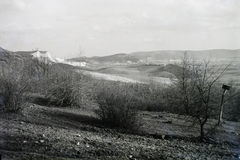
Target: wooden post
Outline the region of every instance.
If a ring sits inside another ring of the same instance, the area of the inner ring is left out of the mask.
[[[228,89],[229,91],[230,87],[231,86],[223,85],[222,87],[223,91],[221,101],[220,113],[219,114],[218,125],[220,125],[222,121],[223,111],[223,106],[224,96]]]

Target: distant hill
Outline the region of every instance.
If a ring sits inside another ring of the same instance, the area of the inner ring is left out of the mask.
[[[151,51],[135,52],[129,54],[135,57],[142,60],[163,60],[172,59],[176,57],[176,58],[180,58],[182,55],[183,51],[169,51],[165,50],[167,51]]]
[[[37,51],[14,51],[16,52],[12,52],[15,53],[17,55],[24,57],[32,57],[32,54]]]
[[[86,62],[90,60],[90,58],[86,57],[76,57],[74,58],[66,59],[66,61],[70,61],[81,62]]]
[[[134,52],[129,54],[123,53],[115,54],[107,56],[84,57],[80,57],[69,59],[67,60],[70,61],[83,62],[92,63],[99,64],[97,63],[104,64],[115,64],[122,63],[120,64],[135,63],[141,62],[152,63],[163,63],[167,64],[169,62],[179,60],[183,55],[183,53],[187,53],[189,57],[193,58],[195,60],[202,60],[207,59],[216,60],[222,62],[227,62],[225,63],[233,62],[236,64],[240,64],[240,49],[234,50],[220,49],[217,49],[213,50],[205,50],[197,51],[172,50],[150,51]],[[33,55],[38,51],[19,51],[13,52],[0,47],[0,61],[5,61],[6,63],[7,58],[28,58],[33,57]],[[51,61],[53,62],[57,62],[57,60],[51,57],[50,53],[45,51],[39,51],[39,53],[43,57],[47,58]]]
[[[4,65],[9,63],[14,60],[21,58],[22,57],[20,57],[16,55],[12,52],[7,50],[0,47],[0,65]]]
[[[106,63],[126,63],[130,62],[137,63],[140,59],[137,58],[129,54],[122,53],[118,53],[120,54],[116,54],[107,56],[101,56],[103,57],[98,56],[87,58],[89,57],[80,57],[69,59],[67,60],[70,61],[84,61],[89,62]]]
[[[183,53],[187,53],[189,57],[190,57],[196,60],[209,59],[217,59],[221,60],[226,58],[229,59],[236,60],[236,59],[240,61],[240,49],[236,50],[217,49],[215,50],[211,50],[193,51],[187,51],[171,50],[155,51],[141,52],[137,52],[131,53],[129,54],[135,57],[144,61],[160,61],[175,60],[179,60],[183,55]]]
[[[93,57],[90,59],[100,62],[106,62],[121,63],[127,63],[129,61],[134,62],[138,62],[139,60],[139,59],[133,56],[128,54],[120,53],[121,54],[116,54],[108,56],[98,57]]]
[[[39,60],[40,61],[49,62],[53,62],[55,63],[56,61],[51,55],[49,52],[45,51],[15,51],[11,51],[4,49],[0,47],[0,62],[5,63],[5,64],[10,63],[15,60],[22,60],[20,61],[28,60],[34,58]]]
[[[179,60],[180,60],[184,53],[187,53],[189,57],[190,57],[195,60],[202,60],[207,59],[223,61],[228,62],[234,61],[238,63],[239,62],[240,64],[240,49],[234,50],[220,49],[217,49],[213,50],[202,50],[198,51],[184,50],[169,50],[153,51],[149,51],[135,52],[127,54],[126,53],[114,54],[109,56],[105,56],[85,57],[80,57],[69,59],[69,61],[82,61],[92,63],[92,62],[103,63],[126,63],[129,61],[136,63],[141,61],[149,63],[159,63],[163,62],[165,63],[170,61]]]

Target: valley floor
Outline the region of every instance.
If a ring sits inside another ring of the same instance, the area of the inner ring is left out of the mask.
[[[198,132],[198,127],[188,127],[189,123],[182,123],[185,118],[173,114],[160,112],[143,112],[139,113],[142,125],[138,135],[121,132],[116,130],[103,127],[100,122],[89,109],[61,108],[46,107],[32,104],[30,107],[24,109],[22,114],[11,114],[1,113],[0,118],[0,153],[3,159],[170,159],[221,159],[225,160],[230,159],[237,159],[240,154],[239,133],[240,135],[240,124],[233,122],[226,122],[220,127],[216,131],[210,138],[202,141],[196,139]],[[215,123],[213,119],[210,123]]]

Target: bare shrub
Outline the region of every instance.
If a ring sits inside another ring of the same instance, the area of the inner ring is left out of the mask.
[[[129,88],[127,84],[116,82],[102,82],[102,84],[97,88],[95,99],[100,108],[94,111],[101,119],[106,125],[113,127],[130,128],[137,127],[137,110],[138,106],[135,97]]]
[[[51,80],[54,76],[56,76],[57,72],[63,74],[65,70],[64,68],[60,68],[59,65],[49,61],[46,57],[41,58],[43,59],[36,59],[38,58],[27,59],[27,61],[25,63],[25,71],[28,76],[31,77],[32,83],[33,84],[31,87],[31,92],[37,94],[44,95],[49,87],[49,84]],[[56,78],[58,77],[54,77]]]
[[[129,89],[133,90],[133,94],[137,97],[139,106],[139,109],[143,110],[152,111],[166,111],[167,108],[166,107],[165,102],[163,96],[165,95],[163,94],[165,91],[167,89],[160,84],[156,82],[152,81],[151,80],[149,84],[145,84],[137,83],[129,84]]]
[[[47,74],[49,75],[48,76],[46,89],[45,98],[49,100],[49,104],[54,105],[61,107],[68,106],[75,106],[80,107],[85,95],[84,90],[87,86],[87,84],[88,84],[86,80],[84,80],[84,75],[80,73],[74,72],[76,71],[67,70],[62,68],[58,68]]]
[[[30,79],[26,74],[25,70],[24,69],[24,64],[20,62],[14,61],[13,61],[11,65],[6,66],[2,66],[2,68],[0,74],[0,89],[1,109],[5,111],[6,112],[17,112],[23,109],[27,104],[28,103],[26,94],[29,92],[30,87],[31,83],[30,84]]]

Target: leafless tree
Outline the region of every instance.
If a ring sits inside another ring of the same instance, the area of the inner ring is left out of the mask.
[[[183,107],[183,112],[185,112],[185,114],[189,115],[194,104],[194,98],[196,90],[196,89],[194,86],[194,71],[193,73],[194,61],[189,57],[188,56],[186,51],[181,59],[181,61],[180,66],[176,72],[175,77],[176,75],[176,79],[173,79],[174,89],[175,95],[176,93],[175,98],[181,106],[182,109]]]
[[[200,133],[203,138],[204,135],[204,126],[210,117],[219,115],[218,114],[219,102],[220,93],[221,85],[218,84],[219,79],[223,76],[228,66],[222,66],[218,68],[215,68],[215,66],[210,66],[210,61],[205,61],[199,65],[193,66],[194,77],[193,82],[193,87],[196,88],[196,97],[194,106],[192,112],[189,114],[196,120],[197,120],[200,126]]]
[[[177,79],[174,83],[175,90],[179,93],[175,102],[180,104],[180,107],[184,108],[186,116],[189,116],[193,123],[194,124],[199,124],[200,128],[200,134],[202,138],[205,134],[204,131],[204,127],[206,123],[210,117],[217,116],[219,111],[220,103],[219,104],[221,94],[220,89],[221,91],[221,86],[219,83],[220,78],[223,76],[229,65],[217,67],[210,63],[212,61],[204,61],[200,63],[192,61],[188,58],[186,52],[181,61],[181,69],[178,75],[176,75]]]

